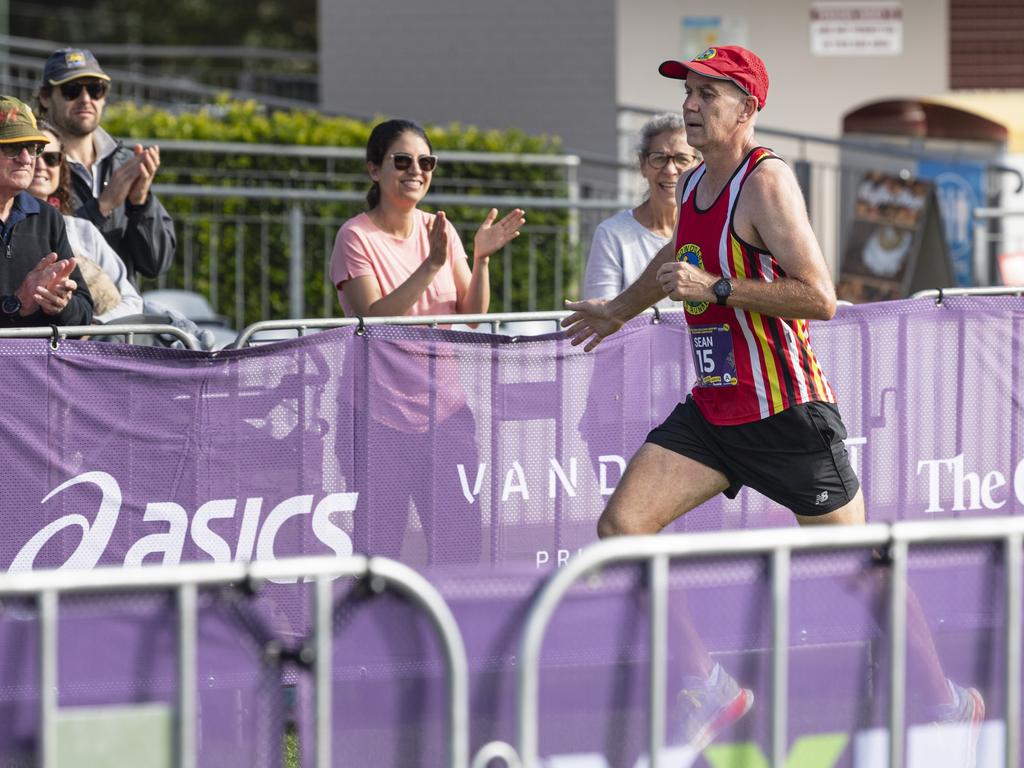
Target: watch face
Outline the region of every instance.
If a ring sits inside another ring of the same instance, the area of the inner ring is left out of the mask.
[[[731,295],[732,289],[731,283],[727,279],[723,278],[715,283],[713,286],[713,291],[718,298],[723,299],[727,298]]]
[[[9,295],[3,297],[2,302],[0,302],[0,311],[8,315],[13,315],[18,313],[21,308],[21,301],[15,296]]]

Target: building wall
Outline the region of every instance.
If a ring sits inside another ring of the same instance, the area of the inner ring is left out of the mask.
[[[613,155],[616,139],[615,0],[518,0],[511,4],[487,0],[320,0],[321,103],[324,107],[359,115],[384,114],[443,124],[454,121],[501,129],[518,127],[532,134],[548,133],[562,135],[564,146],[572,151]]]
[[[617,0],[618,60],[616,80],[620,104],[663,110],[679,110],[682,99],[681,83],[660,77],[656,70],[661,61],[682,56],[682,17],[719,17],[740,30],[741,43],[758,53],[765,62],[771,79],[767,105],[759,120],[760,126],[837,137],[840,133],[843,113],[866,102],[890,97],[927,95],[948,90],[948,35],[949,0],[902,0],[902,54],[894,56],[812,56],[810,41],[810,0],[775,0],[765,3],[741,0]],[[855,1],[838,5],[855,6]]]

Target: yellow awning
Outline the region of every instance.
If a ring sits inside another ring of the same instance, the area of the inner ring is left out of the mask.
[[[1007,131],[1007,150],[1009,154],[1024,154],[1024,89],[1014,90],[970,90],[950,92],[929,97],[921,100],[950,107],[976,114],[1004,126]]]

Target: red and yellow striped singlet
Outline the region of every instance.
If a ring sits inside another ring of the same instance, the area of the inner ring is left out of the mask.
[[[732,425],[759,421],[792,406],[812,401],[835,402],[834,394],[811,348],[807,321],[779,318],[706,302],[686,302],[685,308],[697,380],[691,394],[705,419],[713,424]],[[786,275],[772,254],[746,243],[737,236],[733,224],[735,206],[744,182],[760,161],[779,158],[766,148],[756,148],[748,154],[710,208],[702,211],[696,205],[696,189],[706,170],[702,163],[690,176],[683,191],[675,241],[677,258],[712,274],[726,277],[772,281]]]

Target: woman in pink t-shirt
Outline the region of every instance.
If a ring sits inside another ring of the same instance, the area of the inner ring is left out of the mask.
[[[472,269],[454,226],[447,219],[443,211],[431,215],[417,208],[429,189],[437,161],[425,131],[415,122],[393,119],[377,125],[370,134],[366,151],[367,171],[373,183],[367,195],[368,210],[344,223],[337,235],[330,266],[331,278],[346,316],[390,316],[487,312],[490,294],[488,270],[490,256],[517,236],[525,220],[522,210],[516,209],[497,222],[497,209],[491,209],[474,237]]]
[[[412,564],[475,563],[486,557],[482,547],[483,518],[478,501],[464,490],[461,476],[480,467],[476,436],[476,421],[463,389],[458,364],[458,345],[450,339],[408,329],[400,338],[388,333],[369,333],[345,366],[339,394],[336,449],[342,472],[350,476],[348,489],[360,492],[352,524],[356,552],[402,559]],[[497,210],[492,208],[474,237],[472,269],[457,232],[442,211],[431,215],[416,208],[428,190],[437,161],[424,130],[412,121],[390,120],[373,128],[366,149],[367,170],[373,183],[367,197],[368,210],[345,223],[338,233],[330,264],[331,279],[346,317],[485,313],[489,304],[488,258],[517,236],[526,219],[518,208],[497,222]],[[422,538],[409,530],[410,500],[421,524]]]

